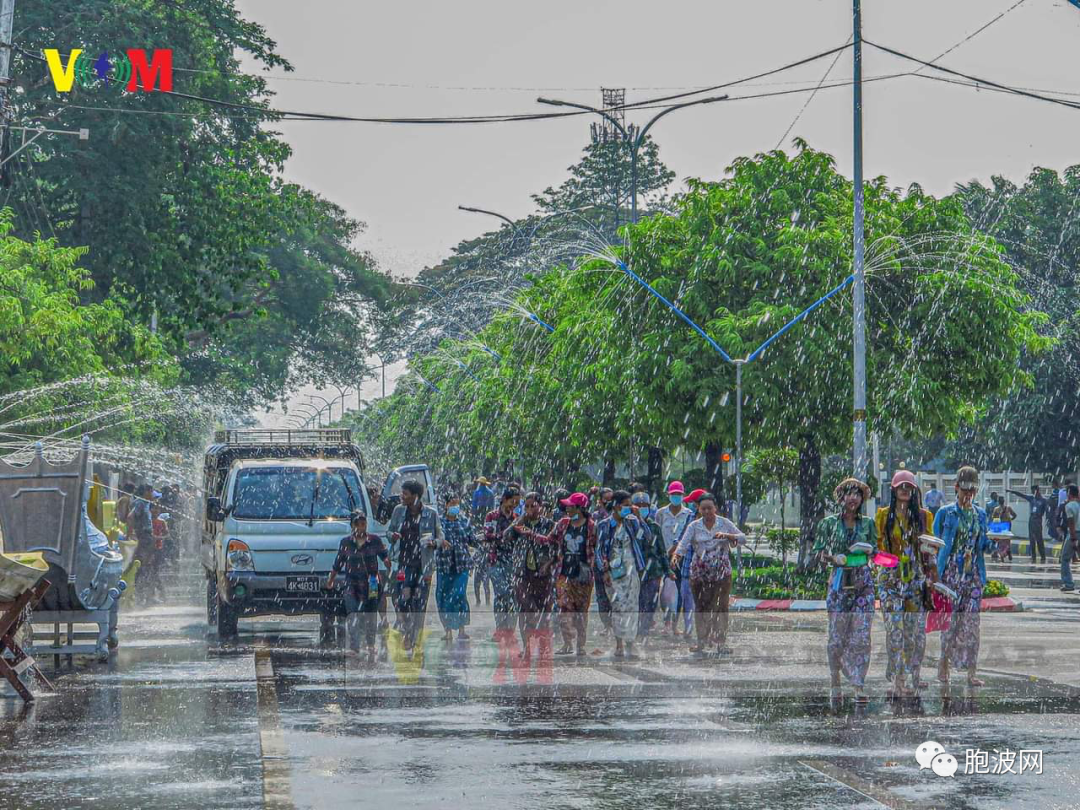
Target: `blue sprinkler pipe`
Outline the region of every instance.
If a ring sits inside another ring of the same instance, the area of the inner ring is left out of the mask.
[[[477,382],[481,382],[468,368],[463,362],[455,358],[454,357],[454,362],[458,365],[473,379]]]
[[[745,362],[749,363],[757,359],[772,342],[806,317],[810,313],[836,294],[854,282],[856,276],[852,274],[839,285],[802,312],[763,343],[752,353],[746,358]]]
[[[709,335],[680,309],[661,294],[643,279],[635,273],[621,260],[617,260],[620,268],[662,302],[700,335],[729,363],[735,362]]]
[[[529,318],[533,321],[545,328],[549,333],[553,333],[555,329],[540,319],[539,317],[532,313],[527,313]]]
[[[418,372],[414,371],[417,377],[429,388],[436,393],[440,393],[440,389],[421,375]]]

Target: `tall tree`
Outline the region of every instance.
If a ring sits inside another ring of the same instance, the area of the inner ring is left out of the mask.
[[[1078,437],[1072,428],[1080,414],[1080,333],[1080,303],[1075,295],[1080,284],[1080,166],[1071,167],[1063,173],[1037,167],[1020,187],[1003,178],[994,176],[989,187],[975,181],[958,187],[957,194],[976,228],[992,236],[1003,245],[1005,258],[1014,267],[1034,307],[1048,314],[1049,322],[1043,330],[1061,343],[1054,353],[1022,356],[1021,367],[1034,378],[1034,385],[995,402],[983,419],[963,432],[959,442],[944,449],[945,456],[1003,468],[1037,469],[1060,474],[1075,469]]]
[[[271,94],[262,76],[241,70],[241,57],[263,68],[291,68],[261,27],[242,19],[231,0],[87,0],[78,4],[19,3],[16,10],[15,107],[19,121],[89,129],[91,139],[43,138],[9,164],[10,195],[18,234],[25,236],[38,230],[55,235],[62,245],[88,247],[83,261],[95,283],[86,300],[117,300],[131,319],[156,323],[160,336],[183,361],[188,380],[205,385],[231,385],[255,399],[268,400],[304,382],[357,381],[366,339],[358,313],[384,298],[387,288],[369,258],[349,247],[361,227],[334,205],[282,180],[279,174],[291,150],[271,127],[278,116],[270,107]],[[63,62],[76,46],[92,56],[125,47],[171,48],[174,92],[129,92],[101,83],[59,94],[50,79],[41,50],[59,48]]]
[[[477,379],[455,376],[453,385],[436,379],[437,391],[413,388],[425,402],[423,430],[434,437],[453,435],[460,446],[479,448],[494,440],[504,451],[535,458],[570,453],[585,461],[626,456],[630,440],[644,440],[668,450],[732,446],[734,438],[734,373],[711,346],[621,270],[620,260],[683,310],[732,356],[741,359],[784,324],[845,280],[851,269],[852,184],[836,172],[832,157],[802,145],[795,156],[775,152],[735,161],[729,178],[717,183],[691,182],[690,191],[676,200],[674,214],[654,216],[628,229],[627,245],[569,267],[556,267],[539,277],[480,336],[505,360],[484,359],[470,346],[446,347],[420,362],[425,378],[460,361],[470,366]],[[880,178],[867,185],[868,294],[871,305],[867,338],[871,429],[912,437],[953,433],[985,412],[987,403],[1030,382],[1030,376],[1016,370],[1021,355],[1043,353],[1053,342],[1036,331],[1044,322],[993,239],[974,231],[957,199],[932,199],[917,187],[901,193]],[[791,447],[798,448],[804,548],[819,513],[823,455],[849,452],[851,437],[851,296],[846,292],[828,302],[744,369],[744,431],[748,448]],[[550,334],[532,321],[532,315],[555,328]]]

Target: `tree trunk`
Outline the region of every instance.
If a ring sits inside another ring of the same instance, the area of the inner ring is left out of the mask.
[[[610,458],[605,461],[605,465],[603,473],[603,485],[606,487],[611,487],[614,483],[616,468],[615,460]]]
[[[780,497],[781,501],[780,505],[781,517],[781,530],[785,530],[786,526],[785,505],[785,490],[782,482],[779,487]]]
[[[718,506],[722,511],[724,502],[724,493],[722,449],[717,443],[708,443],[705,448],[706,466],[706,480],[708,490],[718,498],[719,502]]]
[[[806,436],[799,455],[800,532],[800,543],[797,568],[800,572],[806,571],[810,562],[811,550],[814,540],[814,530],[822,515],[819,495],[821,476],[821,459],[820,452],[813,437]]]

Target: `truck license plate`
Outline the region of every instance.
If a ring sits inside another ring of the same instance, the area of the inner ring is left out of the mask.
[[[320,590],[321,578],[317,576],[286,576],[286,592],[316,593]]]

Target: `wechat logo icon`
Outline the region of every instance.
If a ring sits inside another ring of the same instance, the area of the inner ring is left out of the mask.
[[[930,769],[939,777],[953,777],[958,767],[957,759],[946,751],[941,744],[935,741],[926,741],[916,749],[915,756],[921,770]]]

